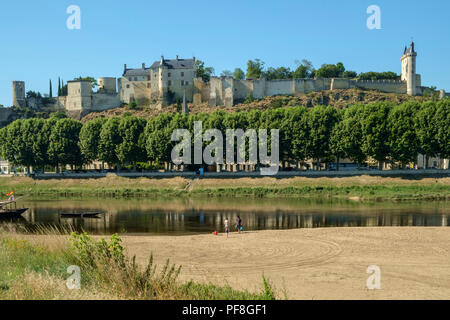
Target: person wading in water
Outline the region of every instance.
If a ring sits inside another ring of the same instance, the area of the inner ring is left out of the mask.
[[[229,223],[228,218],[226,218],[224,223],[225,225],[225,231],[228,239],[229,231]]]

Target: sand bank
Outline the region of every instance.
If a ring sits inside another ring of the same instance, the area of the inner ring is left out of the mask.
[[[181,280],[192,280],[222,284],[227,283],[238,289],[260,290],[262,273],[266,275],[278,289],[282,298],[284,288],[289,299],[450,299],[450,228],[393,227],[391,228],[341,228],[246,232],[242,234],[232,233],[228,239],[222,233],[218,236],[208,235],[178,236],[123,236],[124,243],[130,254],[136,254],[138,262],[145,263],[152,251],[156,260],[161,265],[169,256],[172,262],[182,265]],[[381,290],[367,290],[366,281],[369,276],[365,271],[369,265],[378,265],[381,269]]]

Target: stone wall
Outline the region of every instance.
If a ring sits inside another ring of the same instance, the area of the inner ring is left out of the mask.
[[[406,82],[398,80],[361,80],[336,78],[330,79],[297,79],[275,80],[258,79],[254,80],[236,80],[230,77],[212,77],[209,83],[209,97],[204,97],[203,93],[207,91],[201,83],[196,81],[196,103],[208,101],[211,106],[217,106],[221,105],[230,106],[243,101],[250,93],[256,99],[261,99],[267,96],[284,95],[303,95],[312,92],[318,92],[326,90],[332,90],[358,88],[374,90],[378,90],[382,92],[403,94],[407,94],[407,86]],[[417,90],[420,94],[423,90],[418,86]],[[420,75],[417,80],[420,84]]]
[[[6,126],[10,121],[14,120],[15,117],[14,116],[15,114],[12,108],[2,107],[4,108],[0,108],[0,128]]]
[[[120,98],[118,94],[96,93],[94,94],[93,95],[93,99],[91,107],[88,111],[99,111],[116,108],[120,106],[121,104]]]
[[[210,86],[204,82],[201,78],[195,78],[194,80],[193,99],[193,103],[198,105],[199,104],[203,102],[207,102],[209,101],[210,93]]]

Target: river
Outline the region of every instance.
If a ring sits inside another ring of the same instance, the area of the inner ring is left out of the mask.
[[[33,229],[37,226],[55,226],[79,231],[83,230],[91,234],[111,234],[115,233],[165,235],[178,235],[208,233],[215,231],[223,232],[224,219],[229,218],[233,232],[236,216],[240,215],[245,230],[340,227],[413,226],[450,226],[450,207],[447,202],[361,202],[326,200],[221,198],[202,198],[198,199],[182,198],[150,199],[99,199],[69,200],[65,199],[51,200],[25,200],[18,205],[29,208],[22,218],[12,221],[4,220],[0,223],[12,222]],[[60,214],[69,213],[85,213],[96,212],[102,213],[96,218],[65,218]]]

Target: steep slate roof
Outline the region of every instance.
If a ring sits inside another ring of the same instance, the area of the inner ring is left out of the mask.
[[[163,64],[170,69],[193,69],[195,65],[195,60],[193,59],[174,59],[170,60],[164,59]],[[150,68],[151,69],[158,68],[160,65],[160,61],[155,61]]]
[[[164,66],[168,67],[168,69],[193,69],[195,66],[195,59],[174,59],[170,60],[164,59],[163,62]],[[150,68],[126,69],[123,74],[124,77],[141,76],[150,76],[150,69],[154,69],[160,67],[160,61],[155,61]]]
[[[144,68],[146,69],[139,68],[137,69],[126,69],[126,70],[123,75],[124,77],[135,76],[149,76],[150,74],[150,68]]]
[[[409,48],[405,47],[404,54],[408,54],[415,53],[414,46],[414,42],[412,42]]]

